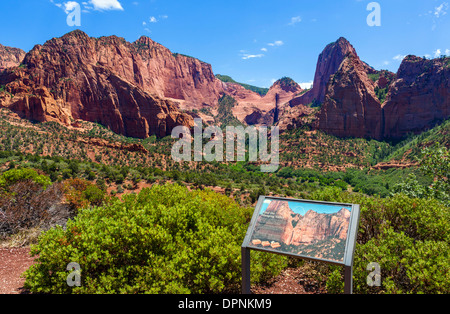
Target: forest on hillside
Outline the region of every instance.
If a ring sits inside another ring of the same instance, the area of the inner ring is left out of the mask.
[[[33,293],[236,293],[240,291],[240,246],[251,218],[254,204],[261,194],[306,199],[361,204],[361,214],[355,258],[355,293],[447,293],[450,289],[449,239],[449,161],[448,122],[420,135],[412,135],[398,144],[360,139],[342,139],[305,128],[284,133],[281,137],[280,168],[276,173],[261,173],[257,164],[249,162],[220,163],[216,162],[175,163],[170,157],[171,138],[138,140],[117,135],[99,125],[91,124],[89,132],[63,131],[62,126],[52,123],[18,125],[4,115],[1,121],[0,182],[0,235],[2,246],[31,245],[38,262],[26,272],[26,287]],[[304,267],[306,262],[256,252],[252,266],[253,284],[268,282],[287,267]],[[343,292],[343,271],[339,266],[308,265],[323,273],[322,282],[329,293]],[[67,278],[66,264],[77,261],[83,269],[82,287],[69,287],[61,278]],[[382,287],[370,287],[366,285],[367,263],[378,261],[383,271]],[[103,139],[103,145],[89,145],[89,139]],[[132,151],[130,144],[141,145],[146,151]],[[376,165],[392,165],[385,169]]]

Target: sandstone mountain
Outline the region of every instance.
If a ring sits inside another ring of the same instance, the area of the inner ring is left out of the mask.
[[[12,67],[19,66],[23,59],[26,53],[22,50],[17,48],[7,47],[0,44],[0,72],[1,72],[8,68]]]
[[[450,117],[450,57],[429,60],[414,56],[407,56],[402,62],[395,79],[389,88],[389,92],[383,107],[384,124],[383,133],[384,138],[400,139],[409,133],[419,134],[425,130],[433,127],[438,123]]]
[[[313,87],[305,93],[291,100],[285,108],[279,125],[281,129],[293,129],[301,126],[306,123],[301,118],[312,113],[311,107],[321,106],[321,110],[315,115],[313,126],[326,132],[339,136],[369,137],[380,139],[381,135],[381,106],[375,92],[378,83],[369,79],[369,75],[377,75],[378,72],[360,60],[353,46],[345,38],[341,37],[337,41],[326,46],[318,59]]]
[[[315,76],[312,88],[306,93],[296,98],[291,101],[291,106],[295,106],[300,104],[305,105],[312,103],[321,103],[324,101],[328,82],[331,76],[335,74],[340,67],[346,56],[350,55],[357,56],[355,49],[345,38],[341,37],[337,41],[326,46],[322,53],[319,56],[317,63]]]
[[[233,115],[240,121],[245,124],[252,125],[272,125],[278,121],[278,112],[283,105],[291,100],[303,91],[299,84],[290,78],[285,77],[274,82],[265,95],[262,95],[246,88],[238,83],[223,82],[225,93],[234,98],[238,104],[237,106],[233,108]]]
[[[450,83],[449,79],[450,63],[450,57],[428,60],[413,56],[409,56],[403,60],[397,74],[384,70],[378,71],[361,61],[352,45],[345,38],[341,38],[337,41],[327,46],[321,54],[318,60],[313,88],[302,95],[291,100],[284,110],[281,120],[278,124],[281,129],[289,129],[298,127],[305,123],[301,118],[305,115],[311,115],[310,107],[320,106],[320,110],[314,115],[312,125],[313,127],[340,137],[361,137],[382,140],[400,140],[410,133],[419,133],[431,128],[437,124],[450,117]]]
[[[376,83],[369,78],[367,66],[354,54],[348,54],[342,62],[337,72],[331,76],[326,92],[323,104],[315,124],[317,128],[329,133],[342,137],[364,137],[368,138],[381,139],[382,119],[382,111],[381,104],[375,93],[375,89]]]
[[[354,47],[343,37],[325,47],[318,59],[313,88],[305,91],[290,78],[279,79],[266,93],[257,93],[233,81],[222,81],[214,75],[211,65],[194,58],[175,53],[144,36],[132,43],[116,36],[93,38],[78,30],[58,38],[54,38],[41,45],[37,45],[27,54],[19,49],[0,46],[0,106],[9,108],[24,118],[37,121],[56,121],[69,126],[79,119],[103,124],[115,132],[132,137],[145,138],[151,135],[166,136],[177,125],[193,126],[193,117],[199,116],[213,124],[218,115],[219,101],[225,94],[234,98],[237,104],[232,107],[229,114],[245,125],[279,125],[281,130],[294,129],[306,125],[342,137],[362,137],[383,140],[398,140],[410,133],[419,133],[432,127],[449,117],[450,87],[449,79],[450,57],[428,60],[412,56],[405,57],[397,74],[387,71],[378,71],[361,61]]]
[[[321,214],[309,209],[304,216],[293,212],[287,201],[272,201],[264,213],[258,218],[257,225],[253,235],[253,239],[279,242],[289,246],[309,245],[321,241],[334,239],[346,241],[350,217],[350,210],[343,208],[335,214]]]
[[[195,59],[169,54],[168,50],[146,38],[142,38],[133,44],[115,36],[96,38],[92,38],[80,31],[74,31],[59,38],[55,38],[42,45],[35,46],[24,58],[22,67],[7,70],[0,76],[0,81],[8,93],[0,95],[0,105],[8,108],[25,118],[38,121],[57,121],[67,125],[77,119],[101,123],[115,132],[131,137],[144,138],[153,134],[164,136],[170,134],[172,128],[178,125],[193,126],[192,117],[180,112],[176,103],[168,98],[179,98],[185,101],[191,101],[186,95],[191,91],[197,91],[203,87],[205,76],[202,71],[212,74],[208,66]],[[205,102],[216,97],[212,90],[205,91]],[[173,63],[170,67],[163,64]],[[166,71],[164,74],[157,71]]]

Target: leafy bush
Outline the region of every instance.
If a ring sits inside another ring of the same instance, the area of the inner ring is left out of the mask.
[[[416,176],[412,174],[404,181],[394,186],[393,193],[402,193],[413,197],[424,198],[434,198],[439,200],[448,206],[450,205],[450,182],[448,176],[450,172],[450,151],[444,146],[440,146],[438,142],[434,147],[427,147],[421,151],[422,157],[419,161],[419,169],[423,174],[431,179],[431,184],[424,185],[419,182]]]
[[[51,180],[47,176],[38,174],[35,170],[26,168],[24,169],[12,169],[7,171],[0,175],[0,188],[6,189],[10,186],[17,182],[22,181],[30,180],[36,183],[41,186],[44,190],[51,185]]]
[[[361,204],[361,215],[354,264],[354,293],[447,293],[450,289],[450,224],[450,213],[447,207],[437,200],[413,198],[402,194],[397,194],[387,198],[371,197],[360,194],[343,192],[335,188],[327,188],[322,191],[314,193],[312,198],[329,201]],[[342,268],[331,267],[327,283],[328,292],[335,293],[342,292],[343,287]],[[382,283],[381,287],[369,287],[366,281],[369,274],[366,268],[370,262],[378,263],[381,269]]]
[[[126,195],[123,201],[117,200],[106,206],[83,210],[74,220],[69,222],[66,230],[59,227],[50,230],[41,236],[38,245],[32,248],[32,253],[37,256],[37,263],[26,272],[26,285],[32,292],[55,293],[211,293],[238,292],[241,284],[241,261],[240,248],[249,222],[251,218],[252,210],[240,207],[229,198],[209,190],[203,191],[190,191],[186,188],[175,185],[154,186],[150,189],[144,189],[137,195]],[[259,280],[272,277],[286,265],[288,259],[277,256],[252,252],[252,279]],[[65,267],[72,262],[78,262],[81,267],[81,287],[68,287],[66,280],[68,273]]]
[[[74,179],[69,179],[64,182],[64,190],[66,198],[69,203],[76,210],[90,206],[100,206],[105,201],[107,201],[107,197],[104,191],[94,184],[88,181],[81,179],[78,178]]]

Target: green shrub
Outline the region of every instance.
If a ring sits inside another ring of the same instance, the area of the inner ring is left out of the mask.
[[[5,189],[14,184],[20,181],[30,180],[38,184],[45,189],[51,185],[51,180],[47,176],[43,175],[39,175],[35,170],[26,168],[24,169],[12,169],[7,171],[0,175],[0,187]]]
[[[389,227],[382,232],[378,237],[372,239],[365,244],[357,247],[357,252],[355,260],[355,286],[357,293],[410,293],[414,294],[421,293],[448,293],[450,290],[450,270],[449,255],[450,247],[447,241],[423,240],[415,240],[403,232],[396,232],[393,228]],[[368,274],[366,270],[367,264],[371,262],[377,262],[380,266],[382,283],[381,287],[369,287],[366,282]]]
[[[240,248],[251,217],[252,209],[242,208],[229,198],[209,190],[203,191],[190,191],[184,187],[169,184],[162,186],[156,185],[149,189],[144,189],[137,195],[126,195],[123,201],[116,200],[108,206],[85,209],[72,221],[68,222],[66,230],[58,227],[50,230],[41,236],[38,245],[32,248],[32,253],[38,256],[37,261],[26,273],[26,285],[32,292],[55,293],[211,293],[238,292],[241,284],[241,261]],[[252,251],[252,279],[257,281],[269,278],[278,273],[288,263],[286,258]],[[72,262],[78,262],[81,267],[81,287],[67,287],[66,280],[68,273],[65,267]]]
[[[343,192],[336,188],[328,188],[311,195],[317,200],[361,204],[361,215],[357,242],[354,260],[354,293],[448,293],[450,289],[450,223],[450,213],[447,207],[437,200],[414,198],[399,193],[388,198],[371,197],[360,194]],[[328,292],[333,293],[343,292],[343,268],[331,267],[328,276],[327,284]],[[379,263],[381,270],[382,283],[380,287],[369,287],[366,280],[369,273],[367,266],[370,262]]]

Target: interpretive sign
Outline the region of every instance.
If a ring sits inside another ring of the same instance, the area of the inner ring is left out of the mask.
[[[353,261],[353,257],[359,220],[359,205],[282,198],[261,196],[258,201],[242,247],[243,261],[243,277],[249,276],[249,268],[245,269],[245,263],[249,263],[249,249],[264,251],[306,259],[341,265],[346,267],[346,288],[351,282],[351,276]],[[248,293],[250,288],[243,284],[243,292]],[[351,293],[351,287],[345,291]]]

